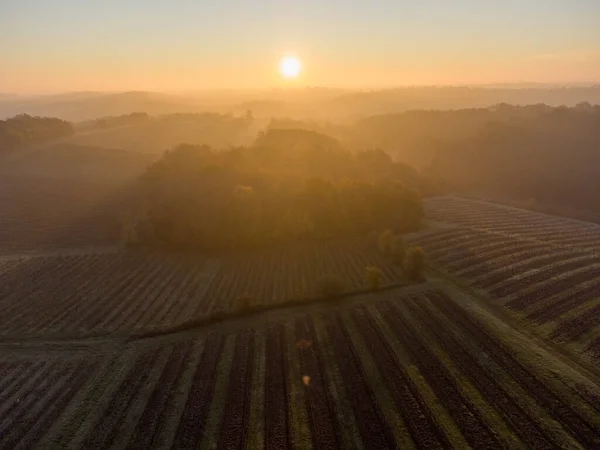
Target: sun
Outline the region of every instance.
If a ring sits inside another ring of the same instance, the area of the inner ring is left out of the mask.
[[[288,55],[282,58],[279,65],[279,69],[280,73],[284,78],[292,79],[298,77],[302,69],[302,64],[299,58],[295,56]]]

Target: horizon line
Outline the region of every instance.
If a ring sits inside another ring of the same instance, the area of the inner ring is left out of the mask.
[[[89,89],[66,91],[59,90],[55,91],[32,91],[26,92],[0,91],[0,96],[24,97],[39,96],[52,96],[86,94],[118,94],[139,93],[177,95],[217,92],[257,92],[274,91],[278,92],[291,91],[298,91],[314,89],[349,92],[377,92],[416,88],[468,88],[491,89],[515,88],[524,89],[573,88],[600,87],[600,81],[578,82],[550,82],[520,81],[515,82],[471,83],[427,84],[411,84],[379,86],[348,87],[321,85],[290,86],[284,87],[279,86],[263,87],[235,87],[172,89],[161,90],[147,89],[101,89],[97,90]]]

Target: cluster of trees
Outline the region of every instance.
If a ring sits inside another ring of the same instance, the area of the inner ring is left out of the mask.
[[[441,144],[436,149],[429,172],[443,180],[447,190],[458,194],[503,201],[521,206],[529,206],[544,211],[596,221],[600,220],[600,151],[600,106],[583,103],[573,108],[560,107],[554,108],[542,105],[520,108],[501,104],[499,108],[507,117],[511,111],[520,114],[511,120],[491,121],[485,124],[476,135]]]
[[[377,245],[380,251],[390,256],[392,260],[397,266],[401,267],[407,277],[413,281],[421,279],[425,261],[425,255],[423,249],[417,246],[412,246],[407,248],[402,235],[395,234],[391,229],[387,229],[379,234],[372,232],[369,238],[373,244]]]
[[[542,211],[590,220],[600,221],[600,152],[600,106],[582,102],[572,107],[537,104],[522,106],[500,103],[489,107],[453,110],[419,110],[372,116],[347,125],[281,120],[273,120],[268,126],[272,128],[282,127],[307,128],[326,133],[339,139],[346,148],[380,148],[395,158],[420,168],[430,187],[435,179],[437,190],[509,203],[519,206],[529,206]],[[425,196],[429,193],[424,189],[419,189]]]
[[[26,115],[19,115],[5,120],[0,121],[0,151],[8,151],[18,149],[26,146],[72,135],[75,131],[70,123],[56,118],[37,117]]]
[[[384,152],[373,151],[354,154],[344,150],[334,139],[312,132],[278,130],[261,135],[253,146],[217,151],[207,147],[182,145],[165,153],[161,159],[151,166],[141,179],[137,210],[128,221],[127,232],[130,240],[157,245],[182,246],[203,249],[234,249],[255,247],[302,240],[366,234],[373,229],[392,228],[396,233],[417,229],[422,215],[421,198],[416,188],[421,181],[417,172],[403,164],[395,163]]]

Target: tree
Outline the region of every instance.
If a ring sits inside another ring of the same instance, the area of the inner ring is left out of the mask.
[[[425,254],[422,248],[414,246],[408,249],[406,256],[405,265],[404,265],[406,273],[410,280],[416,281],[421,280],[423,276],[423,272],[425,261]]]
[[[406,250],[404,241],[403,236],[399,235],[394,238],[392,245],[392,250],[391,252],[394,259],[394,263],[399,266],[403,266],[406,254]]]
[[[371,290],[379,290],[381,285],[381,281],[383,276],[383,273],[381,269],[375,266],[368,266],[366,269],[366,274],[367,282]]]
[[[393,246],[394,238],[395,238],[394,234],[391,230],[387,229],[381,233],[378,239],[378,246],[381,251],[387,254],[391,254]]]

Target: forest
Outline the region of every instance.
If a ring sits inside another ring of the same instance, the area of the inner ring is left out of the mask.
[[[502,103],[485,108],[453,110],[419,110],[367,117],[349,125],[323,122],[286,119],[272,119],[268,128],[304,128],[328,134],[338,139],[347,148],[356,150],[362,148],[380,148],[395,160],[403,161],[418,169],[430,180],[437,180],[438,188],[450,193],[505,202],[527,208],[589,220],[600,221],[600,215],[594,212],[600,208],[598,167],[600,162],[597,150],[600,146],[600,106],[584,102],[572,107],[554,107],[543,104],[519,106]]]
[[[574,108],[553,108],[543,107],[531,108],[532,114],[519,116],[523,109],[504,105],[506,120],[486,122],[474,136],[459,138],[442,143],[436,148],[429,171],[443,179],[447,189],[460,194],[506,202],[531,209],[588,220],[599,221],[600,216],[597,212],[600,205],[598,168],[600,164],[600,106],[581,104]]]
[[[393,162],[389,154],[376,150],[352,153],[342,148],[335,139],[315,132],[295,130],[273,130],[260,135],[252,146],[219,151],[203,146],[181,145],[167,152],[142,175],[136,203],[137,207],[129,222],[128,239],[144,244],[193,247],[203,249],[239,249],[312,239],[365,235],[369,232],[390,228],[399,233],[418,229],[422,213],[420,191],[427,184],[415,170],[402,163]]]

